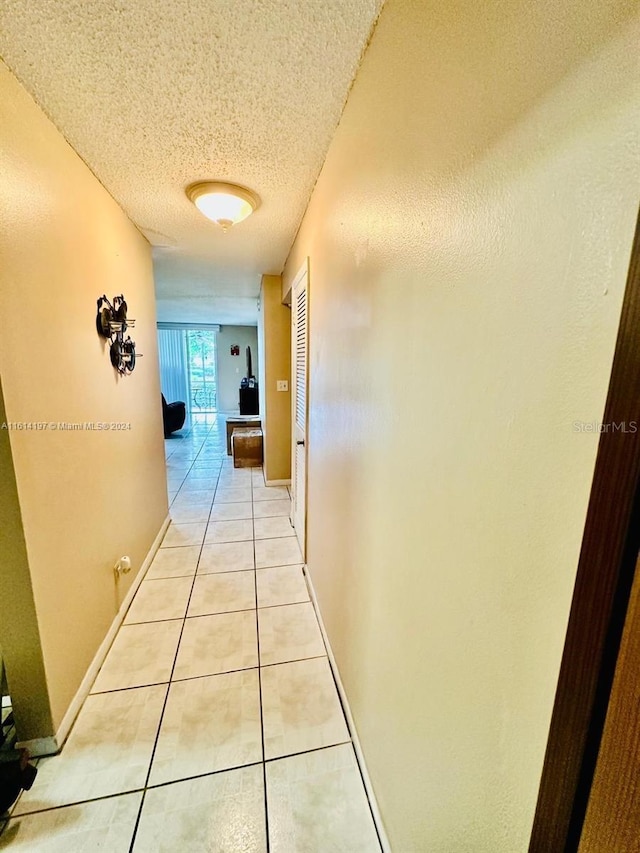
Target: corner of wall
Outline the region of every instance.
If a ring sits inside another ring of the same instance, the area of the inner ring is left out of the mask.
[[[291,475],[291,316],[289,308],[282,303],[282,276],[263,275],[261,287],[261,330],[264,368],[263,388],[261,392],[264,408],[262,412],[264,433],[264,458],[265,480],[270,481],[290,480]],[[288,391],[277,391],[277,383],[280,379],[288,381]]]
[[[2,474],[0,481],[0,549],[2,556],[0,563],[0,651],[2,655],[16,722],[18,738],[22,740],[53,735],[53,723],[39,630],[28,560],[3,396],[0,380],[0,467]]]

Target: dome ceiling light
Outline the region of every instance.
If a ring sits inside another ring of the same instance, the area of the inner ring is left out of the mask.
[[[260,201],[257,195],[245,187],[225,182],[196,182],[187,187],[186,194],[204,216],[216,223],[226,232],[229,228],[245,219],[259,207]]]

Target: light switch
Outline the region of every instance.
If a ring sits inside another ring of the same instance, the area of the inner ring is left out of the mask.
[[[287,380],[277,380],[277,391],[280,392],[287,392],[289,389],[289,384]]]

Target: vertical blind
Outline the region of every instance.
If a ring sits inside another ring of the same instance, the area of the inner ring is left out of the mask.
[[[160,379],[162,391],[168,402],[180,401],[189,402],[189,394],[187,372],[186,337],[184,329],[158,329],[159,360],[160,368]]]

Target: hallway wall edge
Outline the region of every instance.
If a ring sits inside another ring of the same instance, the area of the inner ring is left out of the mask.
[[[168,513],[165,519],[121,605],[107,633],[85,675],[57,731],[53,737],[38,738],[18,743],[18,747],[27,749],[32,757],[36,757],[55,754],[61,750],[69,734],[77,716],[109,651],[119,629],[123,622],[130,605],[160,546],[171,520]]]
[[[333,675],[352,740],[376,829],[383,853],[392,853],[392,849],[385,831],[384,825],[364,756],[346,692],[339,673],[337,665],[323,620],[311,577],[305,564],[303,568],[304,575],[326,649],[331,670]]]

